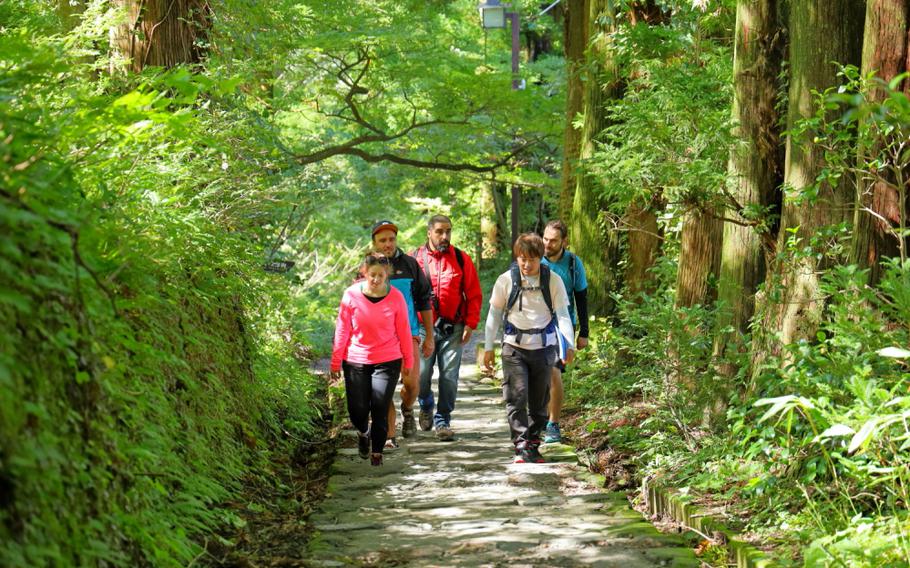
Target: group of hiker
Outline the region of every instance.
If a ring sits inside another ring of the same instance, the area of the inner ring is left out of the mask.
[[[392,402],[396,385],[401,381],[401,433],[404,438],[415,437],[418,426],[425,431],[434,430],[438,441],[455,440],[451,421],[456,402],[462,354],[479,322],[483,294],[476,268],[469,255],[451,244],[452,222],[446,215],[433,215],[427,223],[427,242],[408,255],[398,245],[398,226],[387,219],[371,226],[372,249],[362,260],[357,281],[345,290],[339,307],[331,363],[332,378],[339,381],[343,372],[349,417],[358,434],[358,454],[373,465],[382,465],[384,447],[397,447],[396,411]],[[531,232],[520,235],[513,245],[514,264],[497,278],[492,290],[485,328],[483,366],[491,374],[495,366],[494,339],[502,326],[503,393],[517,463],[543,463],[539,445],[561,441],[559,422],[563,397],[562,372],[573,361],[575,350],[587,346],[588,328],[585,270],[580,259],[569,250],[566,224],[555,219],[547,224],[542,237]],[[438,369],[437,397],[432,390],[433,375]]]

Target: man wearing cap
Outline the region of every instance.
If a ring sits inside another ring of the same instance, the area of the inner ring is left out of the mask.
[[[391,267],[390,284],[401,292],[406,301],[415,353],[419,344],[420,332],[417,314],[420,313],[426,339],[423,346],[424,356],[428,356],[434,349],[434,338],[432,332],[431,290],[429,282],[415,259],[402,251],[397,245],[398,226],[388,220],[381,220],[372,226],[372,246],[374,251],[382,254],[390,259]],[[418,395],[418,366],[416,362],[412,368],[402,368],[401,411],[403,419],[402,434],[405,438],[410,438],[417,432],[413,411],[413,405]],[[388,438],[395,446],[396,421],[394,404],[389,406],[388,429]]]
[[[482,297],[477,271],[470,257],[462,251],[451,245],[452,222],[445,215],[434,215],[429,219],[427,227],[427,242],[413,254],[429,280],[432,290],[433,327],[431,332],[424,322],[426,337],[435,336],[435,348],[428,356],[425,349],[420,358],[420,392],[418,398],[420,405],[420,427],[424,430],[435,428],[437,439],[445,441],[454,440],[454,434],[450,422],[455,403],[463,347],[470,339],[473,331],[479,323]],[[439,400],[435,403],[431,383],[435,365],[439,368],[438,386]]]

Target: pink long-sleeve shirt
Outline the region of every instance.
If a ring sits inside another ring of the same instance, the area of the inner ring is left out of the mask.
[[[377,364],[403,358],[403,368],[411,368],[413,364],[413,347],[407,306],[403,296],[397,289],[391,287],[388,295],[376,303],[371,302],[361,290],[363,282],[357,282],[344,291],[340,305],[336,325],[331,362],[331,371],[341,370],[342,361],[361,364]]]

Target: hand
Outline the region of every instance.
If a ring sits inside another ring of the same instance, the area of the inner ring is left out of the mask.
[[[472,336],[473,330],[470,328],[466,326],[464,329],[463,335],[461,341],[462,345],[467,344],[470,340]]]
[[[422,347],[422,354],[425,359],[430,357],[435,349],[435,342],[433,337],[432,332],[425,337]]]
[[[581,350],[587,347],[589,343],[589,341],[587,337],[578,337],[576,342],[577,350]]]
[[[495,352],[491,350],[484,352],[483,361],[482,365],[485,372],[491,375],[495,373]]]
[[[575,351],[569,348],[566,352],[565,358],[564,358],[563,362],[566,367],[568,367],[574,360],[575,355]]]
[[[330,377],[332,382],[336,382],[340,381],[341,377],[341,371],[337,371],[333,370],[334,371],[330,371]]]

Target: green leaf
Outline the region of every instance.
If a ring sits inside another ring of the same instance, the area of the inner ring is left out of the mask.
[[[890,358],[910,358],[910,350],[905,349],[898,347],[893,346],[891,347],[887,347],[880,349],[876,352],[879,356]]]
[[[860,431],[854,435],[848,447],[848,453],[853,453],[867,445],[881,420],[881,419],[877,417],[869,420],[861,427]]]
[[[813,442],[835,437],[842,437],[856,434],[855,430],[848,426],[843,424],[836,424],[831,426],[814,438]]]

